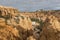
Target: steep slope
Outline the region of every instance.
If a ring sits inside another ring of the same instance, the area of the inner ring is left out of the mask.
[[[28,31],[32,29],[32,24],[31,20],[27,17],[25,17],[22,15],[20,15],[19,11],[17,9],[13,8],[0,6],[0,40],[26,40],[28,35],[27,34],[27,29]]]
[[[40,23],[40,26],[35,27],[34,25],[33,31],[34,29],[33,34],[33,36],[28,37],[28,40],[34,40],[32,39],[37,40],[60,40],[60,10],[52,10],[50,11],[43,11],[31,12],[22,12],[23,16],[24,14],[25,16],[30,18],[35,21]],[[40,22],[41,21],[43,22]]]
[[[60,18],[59,20],[60,17],[57,15],[59,14],[60,16],[59,12],[59,11],[46,11],[38,12],[40,11],[36,12],[20,12],[16,9],[15,8],[7,7],[0,6],[0,40],[60,40]],[[58,14],[55,13],[57,13],[58,12]],[[53,14],[54,12],[55,14]]]

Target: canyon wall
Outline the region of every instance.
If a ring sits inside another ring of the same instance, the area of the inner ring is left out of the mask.
[[[60,12],[58,11],[45,11],[39,12],[41,11],[33,12],[21,12],[14,8],[10,7],[8,7],[0,6],[0,40],[60,40]]]

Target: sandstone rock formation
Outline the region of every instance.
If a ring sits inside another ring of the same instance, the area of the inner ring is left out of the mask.
[[[24,17],[22,14],[21,16],[18,10],[14,8],[6,7],[1,6],[0,9],[0,40],[26,40],[27,38],[27,29],[28,31],[32,29],[32,24],[31,20],[27,17]]]
[[[24,11],[23,15],[27,16],[25,17],[36,18],[40,20],[40,18],[43,22],[43,26],[38,26],[36,27],[38,28],[34,27],[36,29],[34,29],[32,38],[30,37],[32,36],[28,37],[31,38],[30,40],[32,40],[32,39],[36,40],[60,40],[60,15],[59,17],[60,13],[57,9],[57,11],[48,11],[44,12],[46,11],[40,12],[33,12],[31,13],[27,12],[25,13]],[[40,28],[42,27],[42,29]],[[34,39],[34,38],[35,38],[36,39]]]
[[[58,11],[48,11],[48,12],[47,11],[45,12],[44,10],[43,12],[20,12],[16,9],[15,8],[11,8],[11,7],[3,7],[3,6],[0,6],[0,40],[60,40],[60,19],[59,18],[60,18],[60,16],[57,16],[55,12],[60,13]],[[34,21],[30,20],[33,19]],[[54,12],[55,14],[53,14]],[[60,14],[59,14],[60,15]]]

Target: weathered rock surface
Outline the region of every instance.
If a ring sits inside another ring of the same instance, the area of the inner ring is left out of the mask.
[[[32,28],[32,24],[31,20],[27,17],[24,17],[22,14],[21,16],[18,10],[14,8],[6,7],[1,6],[0,9],[0,40],[26,40],[28,35],[27,36],[27,31],[31,30]]]
[[[59,38],[60,32],[60,23],[56,17],[54,16],[48,16],[45,21],[44,24],[44,28],[43,26],[42,33],[40,35],[40,39],[38,40],[60,40],[60,36]]]
[[[33,35],[31,39],[31,36],[27,38],[29,38],[29,40],[32,40],[33,38],[34,40],[60,40],[60,11],[58,10],[57,11],[46,11],[46,12],[44,11],[43,12],[31,12],[31,13],[30,12],[25,12],[22,14],[25,15],[26,17],[30,17],[30,18],[36,18],[40,20],[41,19],[43,21],[43,26],[37,26],[37,27],[34,27]],[[41,28],[42,27],[42,28]],[[35,38],[35,39],[34,39]]]
[[[22,13],[17,10],[17,9],[9,7],[6,7],[0,6],[0,40],[60,40],[60,18],[59,20],[60,17],[56,15],[55,15],[51,13],[55,13],[50,11],[51,12],[24,12]],[[31,18],[35,18],[36,19],[32,19],[36,21],[32,21]],[[60,14],[59,13],[59,15],[60,15]],[[57,17],[56,18],[56,16],[57,16]]]

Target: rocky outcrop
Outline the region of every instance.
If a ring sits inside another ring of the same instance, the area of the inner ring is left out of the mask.
[[[32,28],[32,23],[30,19],[31,18],[26,17],[22,15],[21,16],[18,10],[14,8],[6,7],[1,6],[0,9],[0,40],[26,40],[28,35],[27,36],[27,32],[31,30]]]
[[[55,16],[51,16],[51,15],[47,17],[45,23],[44,21],[44,26],[40,35],[40,40],[60,40],[60,35],[59,37],[60,33],[60,24],[58,20]]]
[[[14,8],[11,8],[11,7],[3,7],[3,6],[0,6],[0,40],[60,40],[60,21],[58,17],[56,17],[57,15],[54,15],[52,13],[55,13],[50,11],[50,12],[45,12],[44,10],[43,12],[24,12],[22,13],[18,11],[17,9]],[[31,20],[31,19],[33,19]],[[44,13],[45,12],[45,13]],[[60,15],[60,14],[59,14]],[[33,21],[32,21],[33,20]]]

